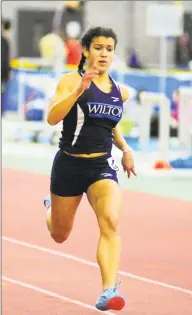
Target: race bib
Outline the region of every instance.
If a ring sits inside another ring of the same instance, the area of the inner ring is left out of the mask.
[[[119,169],[115,162],[114,158],[112,157],[111,157],[107,159],[109,165],[111,169],[112,169],[116,171],[120,170]]]

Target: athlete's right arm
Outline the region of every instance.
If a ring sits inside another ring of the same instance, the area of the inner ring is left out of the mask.
[[[73,73],[73,75],[64,75],[61,79],[58,85],[56,93],[49,107],[48,113],[47,120],[50,125],[55,125],[65,118],[68,113],[77,100],[89,86],[93,78],[97,77],[98,75],[98,71],[94,69],[91,70],[87,72],[86,72],[84,76],[79,80],[79,77],[75,77]]]

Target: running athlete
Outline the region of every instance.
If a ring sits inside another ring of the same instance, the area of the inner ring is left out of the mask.
[[[51,198],[46,196],[44,203],[47,209],[46,219],[48,228],[53,239],[58,243],[64,242],[71,232],[76,212],[84,193],[86,193],[88,200],[96,215],[100,231],[100,236],[97,251],[97,260],[100,268],[103,287],[103,291],[96,302],[96,308],[103,311],[111,309],[120,310],[125,306],[125,298],[119,294],[117,283],[117,274],[119,266],[121,248],[119,230],[119,221],[122,199],[117,177],[117,167],[111,153],[113,142],[122,152],[122,165],[129,178],[132,174],[136,175],[134,168],[134,159],[130,148],[122,136],[117,125],[122,116],[123,104],[128,98],[128,89],[116,83],[108,74],[108,70],[113,58],[118,38],[112,29],[97,27],[89,30],[82,38],[83,53],[77,72],[64,74],[59,83],[55,96],[50,104],[47,121],[50,125],[54,125],[63,120],[63,128],[58,151],[54,159],[51,174],[51,182],[50,186]]]

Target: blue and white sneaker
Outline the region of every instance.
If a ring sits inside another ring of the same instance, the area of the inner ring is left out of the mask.
[[[101,294],[96,303],[95,307],[101,311],[114,310],[121,310],[125,305],[125,300],[119,293],[117,289],[118,284],[114,287],[116,288],[111,288],[104,290],[105,291]]]
[[[45,197],[44,200],[44,204],[47,209],[49,209],[49,208],[51,205],[51,200],[50,195],[49,195]]]

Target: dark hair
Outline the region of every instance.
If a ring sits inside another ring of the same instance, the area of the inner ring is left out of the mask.
[[[111,28],[96,27],[89,29],[84,35],[81,40],[81,44],[83,48],[84,46],[88,51],[92,42],[93,38],[101,36],[108,38],[110,37],[114,39],[115,43],[115,48],[118,41],[117,35],[115,33]],[[86,58],[82,52],[82,56],[79,64],[78,67],[79,70],[82,70],[85,62]]]
[[[10,30],[10,29],[12,25],[11,26],[11,21],[7,19],[5,20],[3,20],[3,29],[6,30]]]

